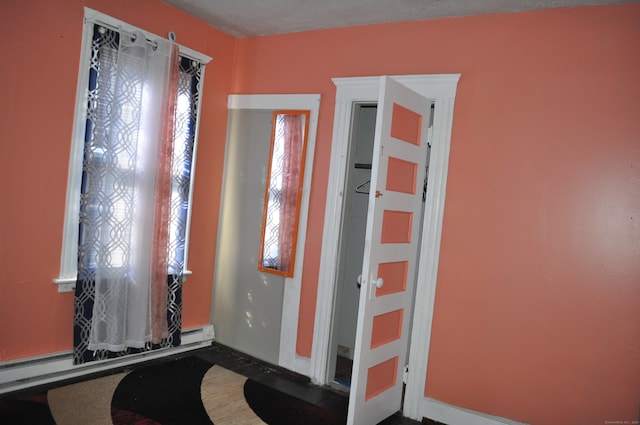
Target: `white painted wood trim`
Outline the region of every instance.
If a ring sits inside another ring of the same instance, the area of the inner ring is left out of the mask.
[[[500,417],[489,415],[474,411],[457,407],[429,398],[424,398],[421,404],[420,410],[422,413],[420,417],[425,417],[432,420],[448,424],[465,425],[527,425],[527,424]]]
[[[58,292],[70,292],[74,290],[77,277],[77,257],[79,228],[78,221],[80,206],[80,192],[84,146],[84,137],[86,121],[86,102],[89,77],[90,49],[92,33],[89,29],[90,25],[85,23],[83,29],[76,94],[76,99],[70,153],[63,233],[59,276],[52,281],[58,285]],[[91,9],[85,8],[85,16],[94,13]]]
[[[202,327],[182,331],[182,342],[180,346],[113,359],[87,363],[80,365],[73,365],[73,355],[71,351],[64,352],[0,363],[0,394],[11,392],[36,386],[55,382],[143,362],[210,346],[214,338],[213,325],[206,325]]]
[[[358,78],[337,78],[332,80],[337,87],[332,148],[329,176],[320,267],[318,292],[311,361],[311,380],[318,384],[326,384],[333,304],[342,203],[341,193],[344,187],[349,142],[352,106],[354,102],[377,102],[380,77],[362,77]],[[445,196],[452,122],[453,118],[453,103],[460,75],[456,74],[437,75],[408,75],[391,77],[422,95],[436,102],[430,170],[430,187],[425,208],[423,235],[430,234],[422,240],[418,282],[422,282],[416,295],[416,305],[434,305],[441,230]],[[414,326],[410,351],[408,387],[405,397],[405,411],[419,412],[419,403],[423,400],[433,308],[427,309],[414,309]],[[422,324],[419,332],[416,324]],[[424,369],[424,374],[418,370]]]
[[[320,100],[320,94],[306,100],[308,107],[298,109],[311,109],[305,163],[305,169],[298,229],[298,238],[296,248],[296,258],[293,277],[285,279],[285,285],[283,299],[283,308],[281,324],[281,334],[279,365],[304,375],[309,376],[308,363],[300,360],[296,354],[296,345],[303,269],[306,240],[308,216],[317,129]]]
[[[192,218],[193,202],[194,188],[196,176],[196,162],[199,143],[200,125],[202,118],[202,104],[204,89],[205,75],[206,67],[202,67],[200,77],[197,104],[197,110],[194,140],[191,163],[190,182],[187,205],[187,211],[185,227],[184,255],[183,260],[184,273],[183,282],[186,282],[186,277],[188,269],[191,223]]]
[[[228,109],[253,109],[274,110],[279,109],[310,110],[309,127],[305,167],[296,251],[296,258],[293,277],[285,279],[285,284],[283,298],[283,307],[280,337],[279,365],[295,372],[309,376],[309,360],[296,355],[296,345],[302,277],[306,237],[309,204],[319,109],[321,96],[317,94],[265,94],[261,95],[229,95],[228,100]]]
[[[318,286],[310,367],[310,377],[313,383],[324,385],[328,383],[326,375],[331,336],[331,326],[336,276],[338,263],[339,241],[339,231],[342,213],[342,194],[345,182],[351,122],[353,103],[359,101],[371,101],[377,98],[377,92],[372,98],[371,94],[379,84],[379,77],[358,79],[332,79],[337,88],[335,105],[331,155],[326,200],[319,276],[318,281],[324,284]]]
[[[416,304],[423,308],[414,308],[413,318],[412,343],[409,349],[409,373],[404,402],[404,415],[413,418],[421,418],[417,411],[423,397],[424,399],[428,362],[438,270],[447,177],[455,92],[449,97],[436,99],[432,140],[431,162],[429,169],[429,184],[425,206],[422,242],[417,281],[422,283],[416,287]]]
[[[310,377],[310,358],[301,356],[295,355],[293,367],[288,367],[288,369],[305,376]]]
[[[259,94],[253,95],[233,94],[228,96],[228,109],[239,109],[272,110],[281,109],[304,110],[318,111],[321,94]],[[310,117],[309,139],[311,139],[311,125],[313,120]]]

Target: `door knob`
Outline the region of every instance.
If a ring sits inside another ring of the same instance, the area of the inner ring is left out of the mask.
[[[358,275],[357,280],[357,285],[358,289],[360,289],[362,284],[362,275],[360,275],[362,274]]]
[[[379,289],[383,287],[384,283],[384,282],[383,278],[378,278],[374,280],[375,286]]]
[[[376,298],[376,289],[378,289],[382,288],[384,284],[384,281],[382,277],[376,278],[374,274],[372,274],[371,277],[370,282],[371,282],[369,286],[368,287],[368,297],[371,301],[372,300]]]

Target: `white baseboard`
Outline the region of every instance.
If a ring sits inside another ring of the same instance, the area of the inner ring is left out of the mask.
[[[132,355],[126,357],[93,362],[80,365],[73,365],[72,350],[68,351],[0,363],[0,394],[6,393],[94,373],[134,364],[175,354],[209,346],[214,339],[214,332],[212,324],[201,327],[182,331],[182,341],[180,346]]]
[[[311,358],[298,356],[296,354],[295,361],[295,368],[293,369],[295,372],[305,376],[310,377],[310,359]]]
[[[310,377],[310,358],[302,357],[297,355],[289,356],[286,358],[282,356],[282,349],[281,351],[281,356],[279,359],[278,366],[282,367],[289,370],[307,377]]]
[[[421,403],[420,408],[420,415],[429,419],[446,424],[465,425],[528,425],[523,423],[500,417],[489,415],[443,403],[431,398],[424,398]]]

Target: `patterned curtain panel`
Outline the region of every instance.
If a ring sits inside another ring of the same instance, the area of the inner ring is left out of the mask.
[[[291,257],[293,253],[293,239],[290,234],[296,225],[298,209],[298,204],[302,163],[302,154],[304,142],[303,116],[299,114],[284,114],[278,116],[278,127],[281,131],[281,138],[284,145],[284,153],[282,161],[282,189],[280,197],[280,223],[278,235],[278,256],[280,260],[280,269],[286,271],[291,270]]]
[[[74,363],[77,364],[180,344],[181,318],[181,287],[183,280],[186,227],[201,67],[199,63],[179,56],[177,45],[167,41],[149,42],[142,33],[125,34],[95,24],[92,45],[79,221],[78,278],[76,286],[74,336]]]

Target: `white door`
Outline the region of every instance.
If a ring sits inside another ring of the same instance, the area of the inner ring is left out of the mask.
[[[352,379],[347,424],[352,425],[367,425],[376,424],[400,410],[402,401],[403,374],[406,358],[418,253],[424,177],[427,154],[427,131],[431,104],[428,100],[388,77],[381,77],[374,146],[366,233]]]

